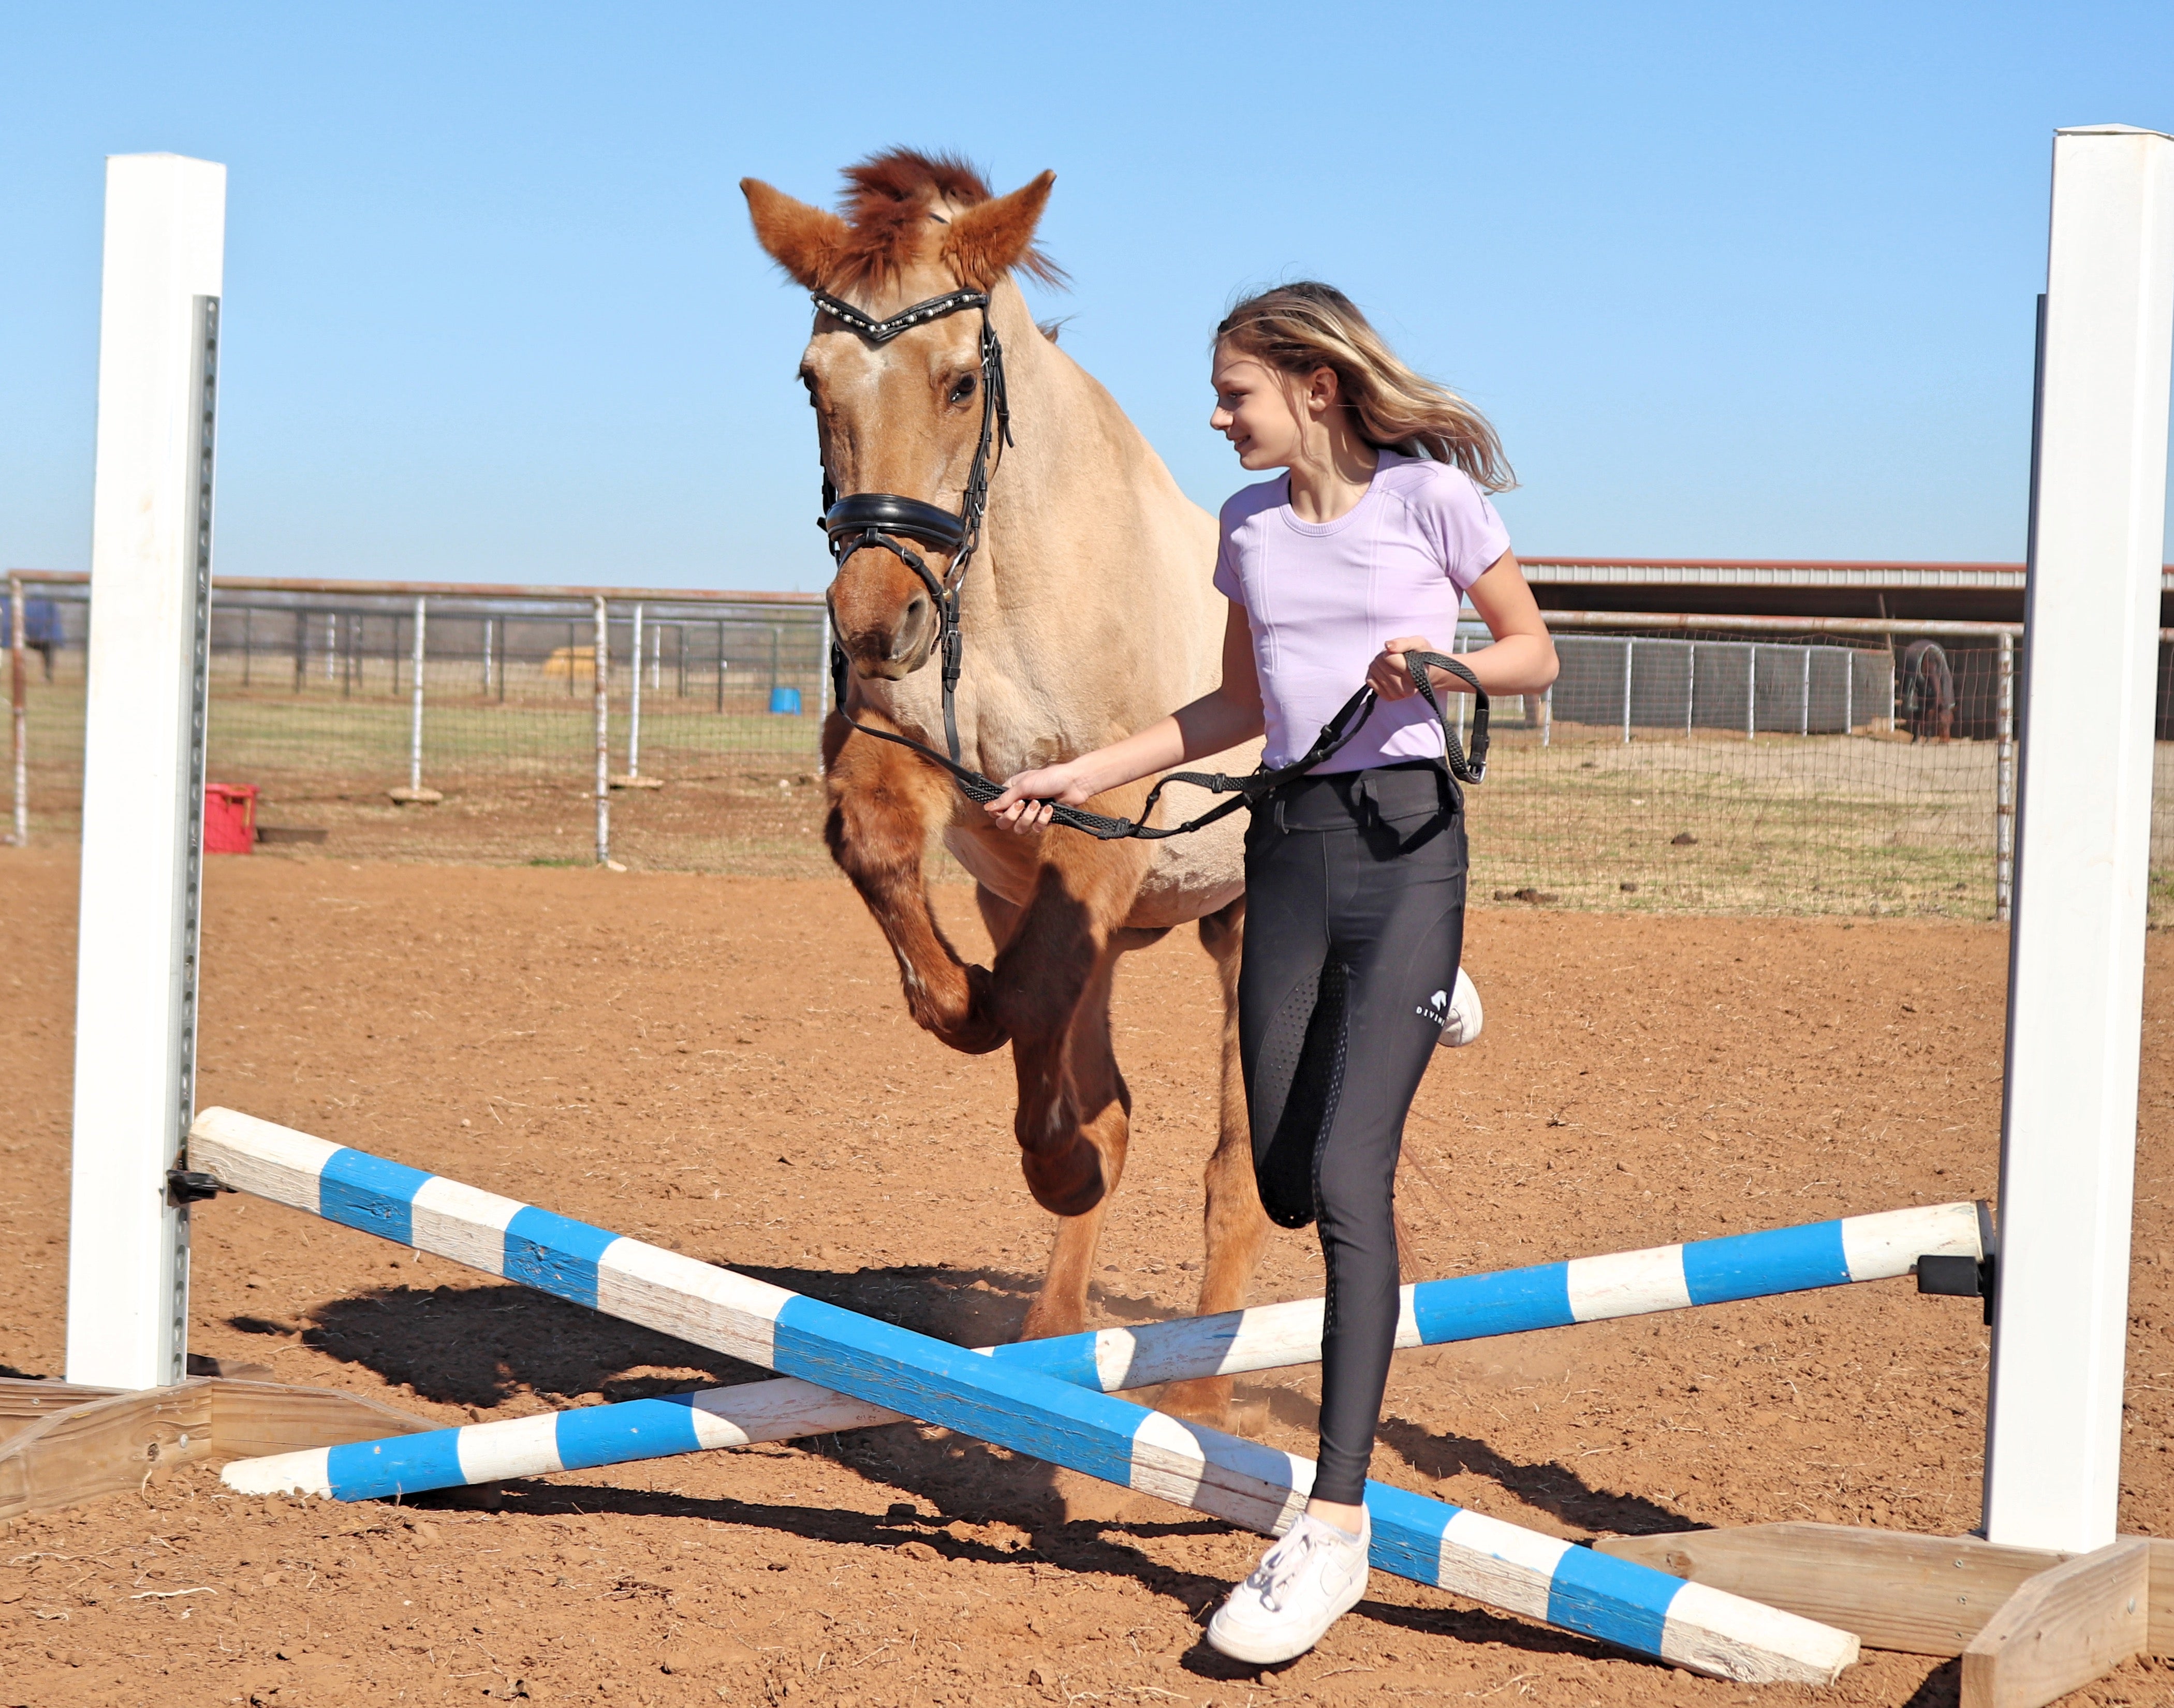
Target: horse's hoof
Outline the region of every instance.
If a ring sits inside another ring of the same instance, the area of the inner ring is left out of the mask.
[[[1051,1155],[1023,1150],[1021,1155],[1023,1170],[1033,1197],[1042,1208],[1062,1217],[1084,1214],[1098,1206],[1106,1192],[1100,1154],[1089,1141],[1080,1138],[1065,1150]]]
[[[1155,1399],[1155,1408],[1187,1420],[1227,1432],[1230,1421],[1233,1382],[1230,1376],[1198,1378],[1165,1385]]]

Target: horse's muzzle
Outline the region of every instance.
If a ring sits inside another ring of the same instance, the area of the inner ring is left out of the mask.
[[[900,680],[924,667],[933,657],[940,636],[940,624],[934,604],[924,589],[916,585],[909,596],[887,614],[856,623],[849,607],[841,610],[834,595],[840,639],[857,674],[864,678]]]

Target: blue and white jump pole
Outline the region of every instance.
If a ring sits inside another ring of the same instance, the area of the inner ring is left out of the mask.
[[[1311,1462],[1148,1410],[1033,1367],[1030,1347],[998,1358],[964,1349],[528,1206],[226,1110],[201,1116],[192,1135],[191,1165],[235,1187],[538,1289],[801,1380],[799,1396],[771,1396],[830,1406],[830,1429],[911,1416],[1271,1533],[1293,1522],[1311,1484]],[[1701,1671],[1749,1681],[1830,1682],[1857,1654],[1849,1634],[1647,1570],[1567,1543],[1376,1484],[1368,1489],[1379,1568]],[[559,1468],[731,1444],[740,1433],[705,1403],[655,1401],[575,1413],[419,1436],[420,1455],[397,1442],[367,1443],[282,1459],[305,1484],[360,1497],[512,1474],[546,1454]],[[1847,1256],[1847,1236],[1831,1223],[1822,1232],[1785,1234],[1784,1278],[1805,1285],[1815,1247]],[[1943,1206],[1958,1244],[1976,1249],[1977,1209]],[[1104,1380],[1097,1360],[1058,1341],[1068,1373]],[[235,1486],[281,1487],[274,1466],[252,1461]],[[1617,1285],[1614,1296],[1653,1309],[1658,1294]],[[1544,1296],[1548,1265],[1512,1295]],[[1641,1273],[1666,1276],[1664,1254],[1640,1254]],[[1677,1283],[1701,1264],[1672,1247]],[[1539,1326],[1554,1306],[1512,1305]],[[836,1408],[837,1394],[869,1411]]]
[[[1404,1286],[1396,1345],[1405,1349],[1906,1276],[1924,1255],[1980,1259],[1991,1249],[1984,1207],[1960,1201]],[[787,1379],[473,1425],[392,1442],[279,1456],[230,1467],[229,1484],[251,1492],[293,1489],[344,1499],[363,1499],[891,1424],[902,1415]],[[430,1207],[475,1197],[470,1188],[224,1110],[206,1111],[192,1134],[192,1164],[236,1187],[622,1316],[587,1281],[522,1256],[562,1219],[492,1197],[506,1230],[496,1244],[452,1238]],[[1102,1393],[1319,1362],[1324,1302],[1317,1299],[984,1348],[983,1355]],[[367,1181],[370,1204],[405,1192],[408,1224],[379,1208],[357,1208],[351,1179]],[[630,1319],[678,1333],[669,1322],[645,1315]],[[290,1159],[274,1170],[265,1160],[273,1153]]]

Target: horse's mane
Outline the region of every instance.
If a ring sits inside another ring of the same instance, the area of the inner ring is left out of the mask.
[[[843,170],[846,192],[840,211],[849,223],[850,233],[834,258],[839,288],[880,287],[895,280],[920,254],[931,233],[930,207],[938,199],[959,208],[989,202],[992,195],[983,177],[959,155],[894,148],[874,154]],[[1030,247],[1015,264],[1045,284],[1062,285],[1067,275],[1037,247]]]

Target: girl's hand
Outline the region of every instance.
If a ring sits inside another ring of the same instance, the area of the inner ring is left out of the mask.
[[[1401,656],[1409,651],[1437,651],[1425,636],[1408,636],[1390,640],[1370,665],[1366,680],[1382,700],[1393,701],[1413,696],[1416,692],[1410,668]]]
[[[1003,793],[984,805],[995,824],[1020,834],[1037,832],[1052,820],[1051,803],[1058,802],[1069,805],[1083,805],[1094,792],[1081,776],[1076,761],[1017,773],[1008,780]]]

